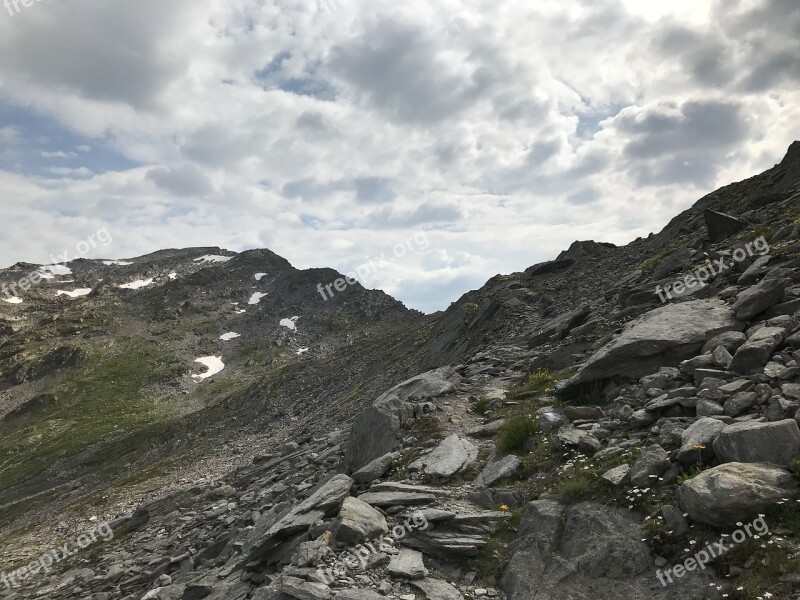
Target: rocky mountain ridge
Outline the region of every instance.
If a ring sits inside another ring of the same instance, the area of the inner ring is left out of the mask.
[[[622,247],[579,240],[552,261],[493,279],[434,316],[412,312],[384,294],[352,286],[324,302],[315,287],[340,277],[332,270],[299,271],[268,250],[234,254],[215,248],[164,251],[118,264],[82,260],[2,305],[0,454],[0,560],[16,578],[0,598],[345,600],[497,598],[792,598],[800,586],[800,520],[797,505],[800,446],[800,143],[794,142],[783,162],[759,176],[717,190],[677,217],[661,232]],[[12,571],[106,519],[115,536],[36,573]],[[749,538],[704,568],[675,573],[693,551],[735,532],[762,513],[770,533]],[[11,284],[41,267],[22,263],[0,273],[0,284]],[[219,357],[225,368],[204,380],[196,358]],[[391,542],[369,542],[398,530]],[[702,281],[698,273],[720,265]]]

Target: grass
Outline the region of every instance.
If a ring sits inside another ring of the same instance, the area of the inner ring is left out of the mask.
[[[86,348],[88,357],[84,364],[68,373],[55,375],[53,386],[47,391],[56,395],[60,400],[46,415],[37,419],[24,419],[0,426],[0,456],[5,457],[0,464],[0,490],[8,491],[17,486],[30,483],[60,461],[71,460],[75,466],[86,465],[113,474],[125,463],[148,450],[150,440],[163,434],[177,413],[173,408],[147,398],[146,391],[164,382],[175,365],[171,356],[143,340],[117,339],[112,347],[96,346]]]
[[[497,447],[502,451],[508,453],[520,453],[524,451],[525,446],[529,439],[536,435],[540,431],[538,424],[534,419],[522,416],[509,418],[502,428],[496,442]]]
[[[474,409],[475,413],[479,415],[484,415],[488,412],[491,401],[485,397],[481,397],[476,403]]]
[[[490,537],[487,543],[475,557],[462,559],[462,566],[467,570],[474,570],[478,575],[479,580],[486,582],[499,580],[503,575],[511,556],[509,545],[515,538],[520,525],[521,519],[524,509],[520,508],[510,512],[511,518],[503,520],[500,524],[497,532]]]

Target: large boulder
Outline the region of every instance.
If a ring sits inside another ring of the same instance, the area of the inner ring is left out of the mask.
[[[338,526],[336,532],[336,540],[353,545],[389,533],[389,528],[385,518],[379,511],[363,501],[353,497],[347,497],[343,504],[339,516]]]
[[[694,573],[676,582],[668,588],[659,589],[649,547],[643,542],[638,520],[628,511],[586,502],[568,507],[547,499],[529,503],[522,517],[517,538],[512,547],[513,554],[503,577],[502,586],[509,600],[561,600],[567,598],[574,600],[616,600],[620,598],[664,600],[680,597],[689,600],[701,600],[711,579],[707,573]]]
[[[457,434],[453,434],[441,442],[434,450],[411,463],[409,469],[421,471],[428,476],[444,479],[448,479],[458,474],[462,473],[474,463],[478,455],[478,448],[465,439],[460,438]]]
[[[493,461],[488,463],[475,481],[475,487],[490,487],[497,482],[510,477],[514,475],[522,463],[517,456],[512,454],[505,457],[497,461]]]
[[[722,241],[746,229],[747,225],[745,221],[724,213],[708,209],[704,213],[704,219],[708,230],[710,241],[715,242]]]
[[[784,340],[786,335],[785,329],[781,327],[763,327],[755,332],[736,352],[729,368],[738,373],[747,374],[755,372],[763,368],[770,360],[774,352]]]
[[[724,423],[717,419],[706,417],[699,419],[682,432],[681,437],[682,443],[677,455],[677,460],[683,464],[708,463],[714,455],[712,447],[713,442],[725,427]]]
[[[761,463],[745,463],[731,462],[709,469],[680,485],[677,490],[677,496],[681,506],[693,520],[718,527],[724,527],[749,518],[774,503],[797,494],[797,485],[791,473],[778,466]]]
[[[578,391],[583,384],[615,377],[639,378],[656,371],[662,366],[676,366],[683,360],[696,356],[708,339],[727,331],[741,331],[745,326],[735,318],[733,311],[718,299],[707,299],[668,305],[652,311],[629,324],[622,333],[589,358],[576,375],[558,387],[559,394],[570,395]]]
[[[443,367],[414,377],[392,388],[375,400],[372,405],[359,415],[354,422],[351,435],[345,447],[344,463],[349,472],[357,471],[372,461],[395,450],[402,426],[423,415],[426,408],[424,401],[455,391],[455,387],[463,379],[452,367]]]
[[[723,463],[735,462],[746,463],[770,463],[787,466],[794,460],[800,458],[800,429],[794,418],[779,421],[764,423],[751,421],[732,424],[724,428],[714,442],[713,449],[719,461]]]
[[[766,278],[760,283],[741,292],[738,296],[733,308],[736,313],[736,318],[744,321],[749,320],[775,305],[784,301],[786,297],[786,289],[792,285],[792,280],[787,278]]]

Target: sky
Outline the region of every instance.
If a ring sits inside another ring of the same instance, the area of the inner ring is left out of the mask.
[[[172,0],[39,0],[0,7],[0,267],[21,261],[47,264],[52,256],[75,255],[80,242],[105,227],[114,243],[87,251],[88,258],[127,258],[166,248],[215,245],[234,251],[267,247],[300,268],[332,267],[344,273],[361,266],[365,287],[383,289],[414,309],[438,311],[498,273],[512,273],[553,257],[578,238],[623,244],[657,230],[707,192],[772,167],[800,132],[800,4],[794,0]]]

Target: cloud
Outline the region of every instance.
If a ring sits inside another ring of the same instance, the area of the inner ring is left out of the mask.
[[[42,2],[0,23],[0,194],[16,201],[0,207],[0,218],[10,232],[0,239],[0,263],[43,260],[105,225],[114,234],[115,256],[134,256],[169,246],[220,246],[238,250],[266,245],[300,267],[346,266],[391,250],[394,243],[424,230],[432,248],[398,261],[373,283],[416,307],[440,308],[497,273],[517,271],[553,257],[579,237],[622,243],[661,228],[670,218],[716,187],[771,167],[800,134],[800,7],[795,0],[716,0],[645,3],[632,0],[449,1],[225,0],[110,2]]]
[[[162,189],[178,196],[189,197],[203,197],[213,192],[213,184],[207,176],[195,166],[187,164],[179,167],[156,168],[147,171],[146,178]]]

